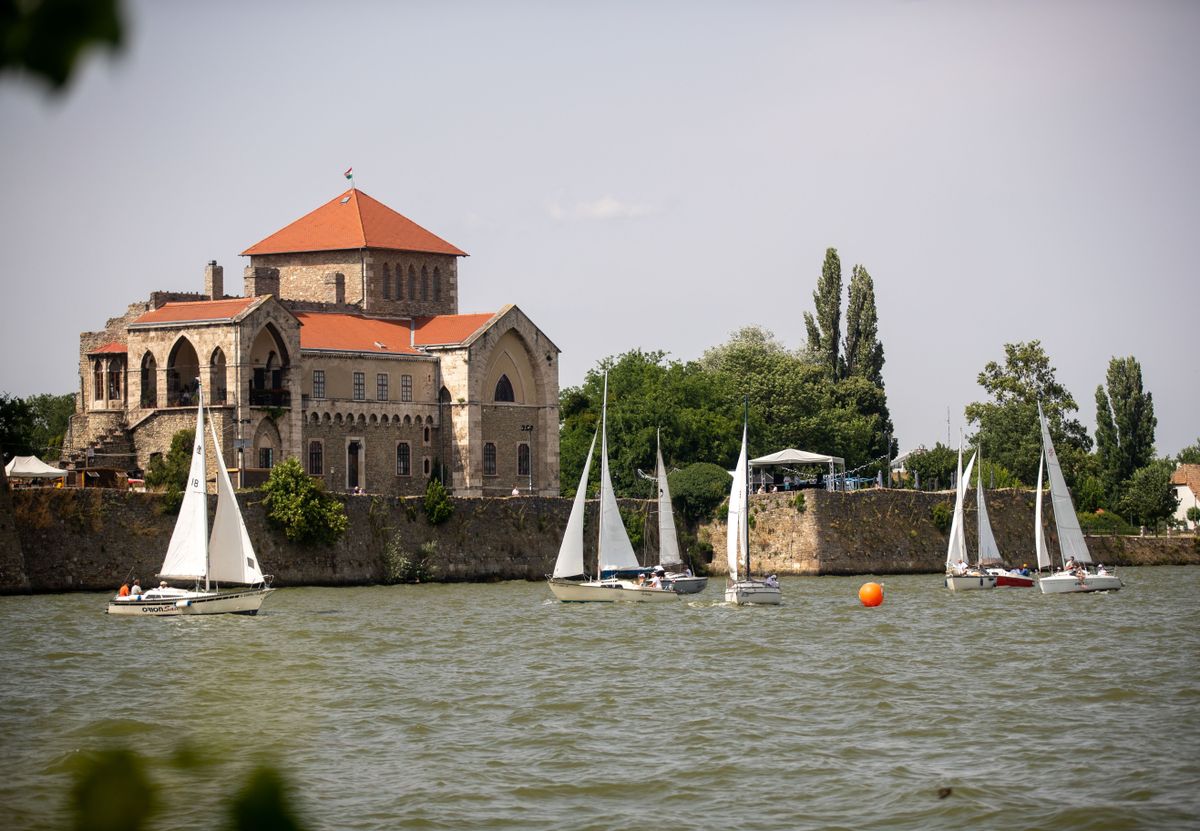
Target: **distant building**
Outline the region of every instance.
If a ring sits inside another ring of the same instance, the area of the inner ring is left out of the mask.
[[[1197,523],[1187,519],[1187,510],[1192,507],[1200,507],[1200,464],[1180,464],[1172,474],[1171,481],[1179,501],[1174,517],[1183,522],[1183,526],[1192,530],[1197,530]]]
[[[152,456],[166,452],[176,431],[194,426],[196,378],[203,384],[229,468],[242,468],[247,484],[259,481],[282,459],[293,456],[332,490],[400,495],[422,493],[429,476],[441,470],[448,487],[458,495],[510,494],[514,486],[543,495],[559,494],[558,348],[516,305],[492,312],[459,314],[459,260],[467,254],[359,190],[353,188],[242,252],[248,259],[241,296],[226,294],[222,267],[213,260],[204,270],[204,293],[155,292],[97,331],[80,334],[79,395],[63,455],[76,466],[145,468]]]

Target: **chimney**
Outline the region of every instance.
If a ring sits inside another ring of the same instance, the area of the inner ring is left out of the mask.
[[[280,277],[279,270],[275,268],[257,266],[246,266],[244,273],[244,297],[255,297],[269,294],[279,298]]]
[[[219,266],[215,260],[211,260],[207,265],[205,269],[205,278],[204,293],[211,300],[218,300],[224,298],[223,275],[223,267]]]
[[[324,277],[326,300],[342,306],[345,302],[345,277],[343,273],[337,272],[328,272]]]

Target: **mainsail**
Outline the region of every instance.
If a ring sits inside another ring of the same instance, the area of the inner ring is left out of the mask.
[[[977,484],[977,507],[978,561],[980,564],[1002,560],[989,520],[986,504],[983,485],[983,473],[982,462],[980,462],[980,469]]]
[[[956,499],[949,540],[946,563],[948,567],[953,567],[960,561],[967,562],[967,553],[965,535],[964,504],[967,487],[976,457],[972,456],[964,474],[961,464],[961,446],[959,456]]]
[[[659,564],[665,566],[673,566],[682,564],[674,520],[672,503],[660,443],[657,448],[657,463],[656,474],[658,491]]]
[[[1049,432],[1048,423],[1038,402],[1038,411],[1042,435],[1047,474],[1050,482],[1051,498],[1059,541],[1060,553],[1064,563],[1071,558],[1080,563],[1092,563],[1082,532]]]
[[[1042,518],[1043,512],[1043,470],[1044,458],[1040,453],[1036,491],[1035,510],[1035,547],[1038,569],[1049,568],[1051,563],[1045,537]]]
[[[210,430],[213,441],[217,470],[217,505],[209,543],[209,579],[213,581],[252,585],[264,583],[265,580],[244,523],[221,451],[214,423],[210,421]]]
[[[604,402],[602,408],[601,438],[602,444],[601,469],[601,494],[599,552],[599,568],[601,575],[608,571],[636,569],[640,567],[627,533],[617,504],[609,470],[606,429],[607,375],[604,384]]]
[[[748,565],[746,574],[740,577],[740,558],[744,553],[743,548],[746,544],[746,539],[748,528],[747,505],[747,427],[744,423],[742,443],[730,490],[727,526],[727,551],[729,579],[734,582],[744,578],[749,578]]]
[[[595,434],[585,461],[579,484],[577,489],[552,576],[558,578],[573,577],[584,575],[584,522],[586,507],[586,495],[591,461],[596,442]]]
[[[159,577],[182,580],[206,580],[207,568],[207,496],[203,392],[198,390],[197,422],[192,457],[186,487],[178,516]]]

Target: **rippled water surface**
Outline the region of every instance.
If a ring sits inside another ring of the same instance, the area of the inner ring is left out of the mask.
[[[1034,588],[951,594],[936,576],[885,577],[886,603],[872,610],[859,606],[856,589],[868,578],[795,578],[784,580],[784,607],[734,609],[721,603],[721,581],[681,604],[558,604],[541,583],[280,590],[257,618],[118,619],[101,614],[107,597],[93,594],[0,598],[0,802],[8,829],[63,827],[73,757],[102,747],[133,747],[148,757],[167,806],[154,827],[216,828],[221,818],[202,806],[220,804],[262,760],[276,764],[294,787],[301,815],[311,828],[664,829],[930,828],[1051,829],[1195,828],[1200,804],[1200,568],[1163,567],[1122,570],[1126,588],[1113,594],[1042,597]],[[184,772],[165,764],[181,741],[206,763]]]

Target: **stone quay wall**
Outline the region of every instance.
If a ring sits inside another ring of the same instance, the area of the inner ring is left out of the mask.
[[[571,507],[570,499],[533,497],[456,498],[454,516],[438,527],[425,519],[423,497],[341,496],[350,519],[348,532],[333,546],[302,546],[289,542],[280,531],[267,526],[260,493],[243,491],[238,498],[264,569],[278,586],[375,584],[394,579],[396,558],[425,559],[436,581],[540,580],[551,571]],[[112,590],[131,575],[150,581],[161,565],[176,517],[162,513],[159,495],[100,489],[33,488],[9,491],[0,480],[0,593]],[[794,494],[756,495],[751,499],[753,570],[802,575],[837,574],[938,573],[943,567],[947,537],[932,524],[932,507],[939,502],[952,503],[952,493],[931,494],[902,491],[869,491],[847,494],[805,491],[804,510],[798,510]],[[1195,536],[1162,537],[1089,537],[1093,557],[1110,565],[1200,564],[1200,544]],[[1016,565],[1031,559],[1032,493],[1021,491],[996,491],[989,493],[989,514],[1000,547]],[[652,503],[622,499],[623,510],[639,515],[645,538],[638,555],[658,551]],[[696,532],[716,552],[709,567],[714,575],[725,572],[724,522],[711,522]],[[591,501],[587,520],[585,561],[594,563],[596,502]],[[968,546],[974,548],[973,497],[967,511]],[[1052,524],[1046,529],[1052,551],[1057,549]]]

